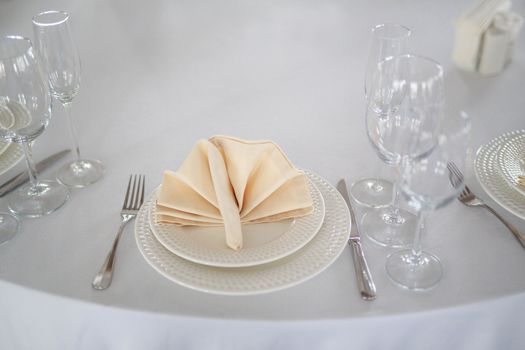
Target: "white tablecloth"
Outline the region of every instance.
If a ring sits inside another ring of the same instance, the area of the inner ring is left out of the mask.
[[[333,183],[343,176],[350,182],[379,172],[379,162],[364,133],[363,71],[366,61],[370,26],[383,22],[401,22],[413,29],[412,50],[434,58],[445,65],[449,100],[467,110],[473,118],[472,150],[498,135],[525,126],[523,110],[523,80],[525,73],[525,34],[517,42],[514,62],[499,76],[483,78],[461,72],[452,67],[453,22],[471,2],[403,1],[193,1],[58,0],[34,1],[0,1],[0,33],[32,36],[31,15],[46,9],[66,9],[72,14],[72,27],[83,62],[82,88],[72,107],[83,155],[100,159],[108,167],[104,179],[87,189],[75,190],[65,207],[47,217],[23,221],[21,233],[7,244],[0,246],[0,349],[293,349],[393,348],[398,349],[525,349],[525,251],[498,220],[481,209],[469,209],[455,202],[430,217],[423,246],[441,257],[446,273],[437,288],[423,293],[408,293],[389,282],[384,271],[385,256],[391,251],[364,241],[365,249],[378,289],[378,300],[368,303],[359,299],[349,248],[323,273],[297,287],[258,296],[230,297],[196,292],[166,280],[146,263],[136,247],[131,226],[121,240],[113,285],[103,293],[92,289],[90,283],[108,251],[119,221],[118,215],[129,173],[145,173],[149,191],[160,182],[163,170],[177,168],[197,139],[223,133],[250,139],[274,139],[298,166],[314,171]],[[37,159],[70,145],[63,108],[55,103],[53,121],[34,147]],[[525,222],[505,211],[484,194],[471,171],[468,177],[470,187],[525,233]],[[0,177],[1,183],[25,167],[22,163]],[[525,3],[516,1],[513,9],[524,15]],[[52,177],[56,167],[42,175]],[[2,199],[0,210],[7,209]]]

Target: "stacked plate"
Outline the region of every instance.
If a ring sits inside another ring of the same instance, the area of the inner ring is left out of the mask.
[[[22,159],[24,155],[22,150],[19,144],[7,142],[0,138],[0,175],[4,174],[14,166]]]
[[[475,163],[475,173],[484,190],[501,206],[520,218],[525,219],[525,189],[518,184],[518,176],[525,175],[525,130],[519,130],[506,133],[492,140],[487,144],[482,146],[477,153]]]
[[[258,294],[283,289],[300,283],[318,274],[330,265],[339,255],[346,245],[350,231],[350,222],[348,210],[344,201],[335,188],[322,178],[310,172],[306,172],[310,181],[310,193],[314,203],[313,213],[307,216],[272,223],[243,225],[244,246],[239,252],[226,247],[223,227],[185,227],[155,223],[155,203],[157,190],[145,203],[136,218],[135,235],[139,249],[148,263],[165,277],[179,284],[198,290],[217,294],[238,295]]]

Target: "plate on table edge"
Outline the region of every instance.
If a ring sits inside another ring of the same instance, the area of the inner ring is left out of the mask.
[[[21,160],[24,158],[24,154],[22,148],[19,144],[15,143],[10,143],[6,148],[4,152],[0,154],[0,175],[1,175],[8,171],[13,167]]]
[[[497,163],[504,178],[511,187],[525,195],[525,187],[520,186],[517,182],[518,175],[525,175],[524,166],[520,165],[520,156],[524,158],[522,160],[525,164],[525,130],[517,130],[505,134],[509,136],[500,146],[497,153]]]
[[[151,201],[144,204],[136,218],[135,227],[135,238],[139,250],[147,262],[157,271],[166,278],[183,286],[199,291],[224,295],[249,295],[265,293],[280,290],[297,285],[321,273],[337,259],[346,246],[350,233],[350,219],[348,209],[343,199],[337,190],[325,180],[314,174],[307,172],[307,174],[321,192],[325,201],[326,211],[325,217],[322,227],[312,240],[303,248],[289,256],[271,263],[252,267],[238,268],[228,268],[212,267],[191,262],[184,259],[170,252],[157,241],[150,230],[147,218],[147,211]]]
[[[497,153],[503,141],[513,133],[511,131],[493,139],[478,149],[474,163],[475,174],[484,191],[497,203],[508,211],[522,219],[525,219],[525,197],[508,184],[499,170],[497,163]]]
[[[264,234],[264,230],[284,232],[275,239],[252,246],[248,245],[237,251],[227,247],[225,240],[224,226],[207,227],[200,235],[201,240],[206,239],[206,235],[215,235],[214,239],[209,241],[208,245],[201,244],[197,236],[195,240],[191,235],[198,234],[203,228],[195,227],[184,227],[171,224],[155,224],[155,205],[149,206],[148,219],[151,230],[157,240],[169,251],[187,260],[197,263],[211,266],[236,268],[254,266],[268,263],[285,257],[295,252],[306,245],[315,235],[322,225],[325,213],[325,207],[323,197],[315,185],[309,180],[309,190],[314,206],[313,212],[304,216],[271,223],[249,224],[242,225],[246,242],[249,231],[252,236]],[[151,198],[154,202],[156,191],[155,190]]]

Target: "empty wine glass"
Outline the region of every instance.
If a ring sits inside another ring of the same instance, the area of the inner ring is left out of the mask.
[[[407,27],[397,24],[380,24],[372,28],[372,41],[365,73],[365,98],[370,87],[373,75],[377,73],[377,64],[389,56],[397,56],[408,53],[407,44],[411,31]],[[383,207],[388,205],[392,202],[393,185],[390,181],[379,178],[364,178],[353,183],[350,187],[350,193],[354,200],[360,204],[370,207],[377,208]]]
[[[389,23],[385,24],[379,24],[372,28],[372,41],[366,68],[365,77],[365,97],[368,98],[368,92],[371,87],[373,78],[378,69],[378,63],[389,57],[402,56],[400,55],[408,54],[408,40],[411,34],[411,30],[405,26],[393,23]]]
[[[31,217],[38,217],[52,212],[64,204],[69,196],[69,190],[64,186],[54,181],[42,181],[38,180],[34,163],[32,159],[32,143],[45,129],[51,116],[51,98],[48,87],[36,60],[30,40],[19,36],[9,36],[0,39],[0,119],[4,121],[0,129],[0,136],[9,141],[20,143],[24,152],[30,179],[29,183],[10,193],[7,198],[9,208],[14,214]]]
[[[379,63],[377,72],[373,77],[369,93],[366,115],[366,123],[368,138],[382,161],[391,166],[398,167],[404,159],[418,158],[431,152],[437,142],[437,128],[442,117],[443,97],[443,68],[433,60],[418,55],[401,55],[403,56],[390,57]],[[412,241],[416,223],[415,215],[399,207],[398,185],[394,185],[392,204],[385,208],[369,212],[363,216],[361,228],[371,240],[380,245],[394,247],[408,246]]]
[[[76,160],[62,167],[58,172],[57,179],[62,183],[72,187],[83,187],[98,181],[104,173],[104,167],[100,161],[83,159],[81,155],[76,131],[71,116],[71,105],[80,88],[81,70],[80,59],[69,28],[69,14],[62,11],[45,11],[33,17],[33,26],[35,37],[35,44],[40,62],[48,79],[52,95],[63,105],[67,115],[70,130],[76,154]]]
[[[429,212],[446,205],[456,198],[463,188],[463,177],[454,176],[452,167],[464,174],[470,129],[470,120],[466,112],[446,114],[442,125],[437,147],[426,157],[408,160],[403,166],[403,180],[400,185],[401,191],[418,213],[418,223],[412,248],[395,252],[387,257],[386,268],[388,275],[394,282],[403,287],[412,290],[424,290],[435,286],[442,277],[442,267],[438,258],[434,255],[421,249],[421,238],[425,219]]]

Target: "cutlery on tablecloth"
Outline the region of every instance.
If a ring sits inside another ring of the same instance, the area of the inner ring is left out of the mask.
[[[111,285],[113,273],[113,268],[115,257],[117,247],[124,228],[131,219],[135,218],[144,200],[145,190],[145,175],[130,175],[127,189],[121,213],[121,223],[117,234],[111,249],[106,258],[100,270],[93,280],[92,285],[94,289],[103,290],[107,288]]]
[[[0,186],[0,197],[1,197],[12,191],[28,181],[29,181],[29,175],[28,171],[24,171],[10,179]],[[71,151],[67,149],[56,153],[35,164],[36,171],[40,172],[46,169],[61,159]]]
[[[458,200],[465,205],[471,207],[483,207],[491,212],[495,216],[507,227],[525,249],[525,238],[514,226],[509,223],[492,208],[485,203],[479,198],[465,185],[463,191],[459,194]],[[447,167],[449,171],[449,177],[450,181],[453,185],[459,182],[463,182],[463,174],[459,170],[454,163],[448,163]]]
[[[358,285],[362,299],[367,300],[374,300],[376,296],[376,288],[370,272],[361,246],[360,237],[354,212],[349,198],[345,181],[342,178],[337,184],[337,188],[343,197],[348,207],[351,218],[351,229],[350,238],[348,242],[352,249],[353,253],[354,266],[358,283]]]

